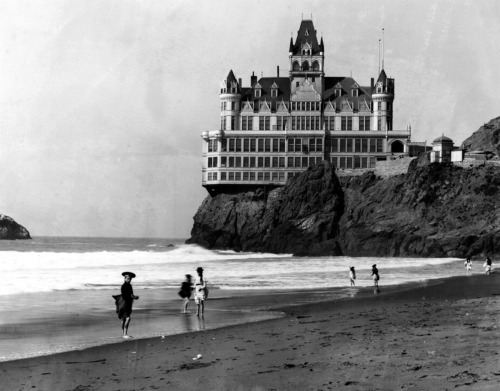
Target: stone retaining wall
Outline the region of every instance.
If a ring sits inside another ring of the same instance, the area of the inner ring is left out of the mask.
[[[366,172],[373,171],[377,176],[384,177],[388,177],[407,173],[408,168],[410,163],[416,157],[406,157],[402,158],[398,158],[393,160],[381,161],[377,161],[375,168],[352,169],[348,169],[336,168],[336,175],[339,177],[345,176],[346,177],[358,176],[362,175]]]
[[[487,165],[493,165],[500,166],[500,160],[485,160],[467,159],[462,160],[464,161],[458,162],[453,162],[453,164],[461,167],[465,169],[469,169],[475,167]]]

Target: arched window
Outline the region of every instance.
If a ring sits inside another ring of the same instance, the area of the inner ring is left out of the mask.
[[[395,140],[391,145],[391,152],[394,153],[400,153],[404,152],[404,145],[401,141]]]
[[[316,61],[314,61],[312,66],[312,70],[314,71],[318,71],[320,70],[319,63]]]
[[[295,61],[293,64],[292,69],[294,71],[300,71],[300,67],[299,63]]]
[[[305,71],[309,70],[309,64],[307,61],[302,64],[302,69]]]

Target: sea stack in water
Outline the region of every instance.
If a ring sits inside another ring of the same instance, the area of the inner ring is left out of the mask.
[[[30,235],[27,229],[19,224],[10,217],[0,214],[0,239],[4,240],[27,239],[31,239]]]
[[[297,255],[393,256],[409,257],[469,257],[483,258],[486,254],[491,257],[500,255],[500,235],[498,199],[500,192],[500,165],[487,165],[464,169],[449,163],[429,163],[424,154],[422,159],[414,160],[410,166],[408,173],[383,179],[370,172],[355,177],[342,177],[342,185],[328,161],[311,167],[282,187],[269,192],[261,191],[232,194],[219,194],[205,199],[194,218],[194,223],[189,243],[196,243],[209,248],[280,253],[293,253]]]

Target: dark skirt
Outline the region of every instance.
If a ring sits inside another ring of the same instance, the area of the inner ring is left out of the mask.
[[[131,316],[132,311],[132,307],[133,301],[127,301],[123,299],[122,295],[115,295],[111,296],[115,299],[116,311],[119,319],[127,318]]]

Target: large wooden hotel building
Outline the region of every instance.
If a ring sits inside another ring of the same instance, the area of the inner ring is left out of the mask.
[[[392,154],[403,155],[407,153],[410,136],[410,129],[397,131],[393,129],[393,106],[396,83],[382,69],[376,81],[372,78],[369,86],[361,85],[351,77],[324,76],[324,48],[323,37],[319,42],[312,20],[302,20],[295,42],[291,39],[289,49],[289,76],[280,78],[278,68],[276,77],[261,77],[251,76],[250,87],[244,87],[231,70],[220,86],[220,127],[216,130],[203,132],[203,185],[212,195],[222,192],[242,191],[258,187],[271,188],[284,185],[287,181],[308,167],[326,159],[332,162],[335,167],[342,169],[374,168],[377,160],[387,160]]]

